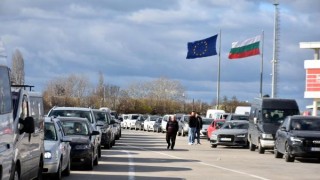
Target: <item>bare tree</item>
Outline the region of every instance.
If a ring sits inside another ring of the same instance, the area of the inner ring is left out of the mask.
[[[12,66],[11,75],[13,83],[16,84],[23,85],[25,82],[24,62],[24,60],[21,52],[20,52],[17,48],[13,54],[12,59]]]

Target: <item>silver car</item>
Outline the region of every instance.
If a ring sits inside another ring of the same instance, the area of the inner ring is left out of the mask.
[[[54,176],[54,179],[61,179],[63,172],[66,176],[70,175],[70,155],[71,147],[69,143],[72,140],[68,137],[64,136],[65,135],[59,119],[56,119],[47,117],[45,120],[45,125],[44,129],[45,129],[44,143],[45,149],[44,162],[44,166],[43,173],[49,175],[49,174]]]

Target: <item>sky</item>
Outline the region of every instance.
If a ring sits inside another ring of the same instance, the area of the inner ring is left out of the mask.
[[[251,102],[254,98],[259,96],[261,55],[235,60],[229,60],[228,56],[232,42],[245,40],[264,33],[263,48],[264,69],[263,78],[263,94],[271,94],[271,61],[273,57],[274,9],[273,0],[160,0],[156,1],[146,0],[46,0],[0,0],[0,37],[6,49],[7,61],[10,66],[13,52],[18,49],[22,52],[25,62],[26,83],[35,85],[37,91],[43,91],[49,81],[57,77],[68,75],[72,73],[85,75],[94,83],[98,83],[98,71],[104,74],[105,82],[125,88],[134,83],[151,81],[163,77],[180,81],[185,88],[188,101],[194,99],[210,103],[216,101],[218,65],[218,56],[213,56],[195,59],[186,59],[187,51],[187,43],[206,38],[217,34],[221,31],[221,64],[220,95],[229,97],[236,96],[239,100]],[[312,99],[304,99],[305,81],[304,59],[313,59],[313,51],[308,49],[300,49],[299,42],[320,42],[320,26],[320,0],[278,0],[280,21],[278,80],[277,96],[281,98],[292,98],[297,100],[300,110],[304,110],[306,105],[312,104]]]

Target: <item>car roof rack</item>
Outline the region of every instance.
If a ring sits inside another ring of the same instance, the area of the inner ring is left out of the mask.
[[[23,88],[25,91],[27,87],[28,89],[29,87],[29,91],[32,91],[32,88],[35,86],[29,85],[11,85],[11,87]]]

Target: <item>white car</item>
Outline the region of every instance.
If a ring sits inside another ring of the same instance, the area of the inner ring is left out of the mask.
[[[44,139],[44,145],[45,149],[44,160],[44,166],[43,173],[45,174],[49,174],[54,176],[54,179],[56,179],[60,180],[62,177],[62,173],[63,173],[68,176],[70,175],[70,170],[71,162],[70,157],[71,147],[69,143],[70,141],[71,143],[71,138],[65,136],[65,134],[61,125],[61,123],[59,119],[50,118],[46,118],[45,121],[44,132],[45,130]]]
[[[154,131],[154,127],[155,121],[161,116],[151,115],[150,115],[145,119],[144,124],[144,130],[149,131]]]
[[[127,129],[131,129],[135,128],[136,122],[137,120],[140,116],[140,114],[128,114],[128,119],[124,121],[126,121],[126,127]]]

